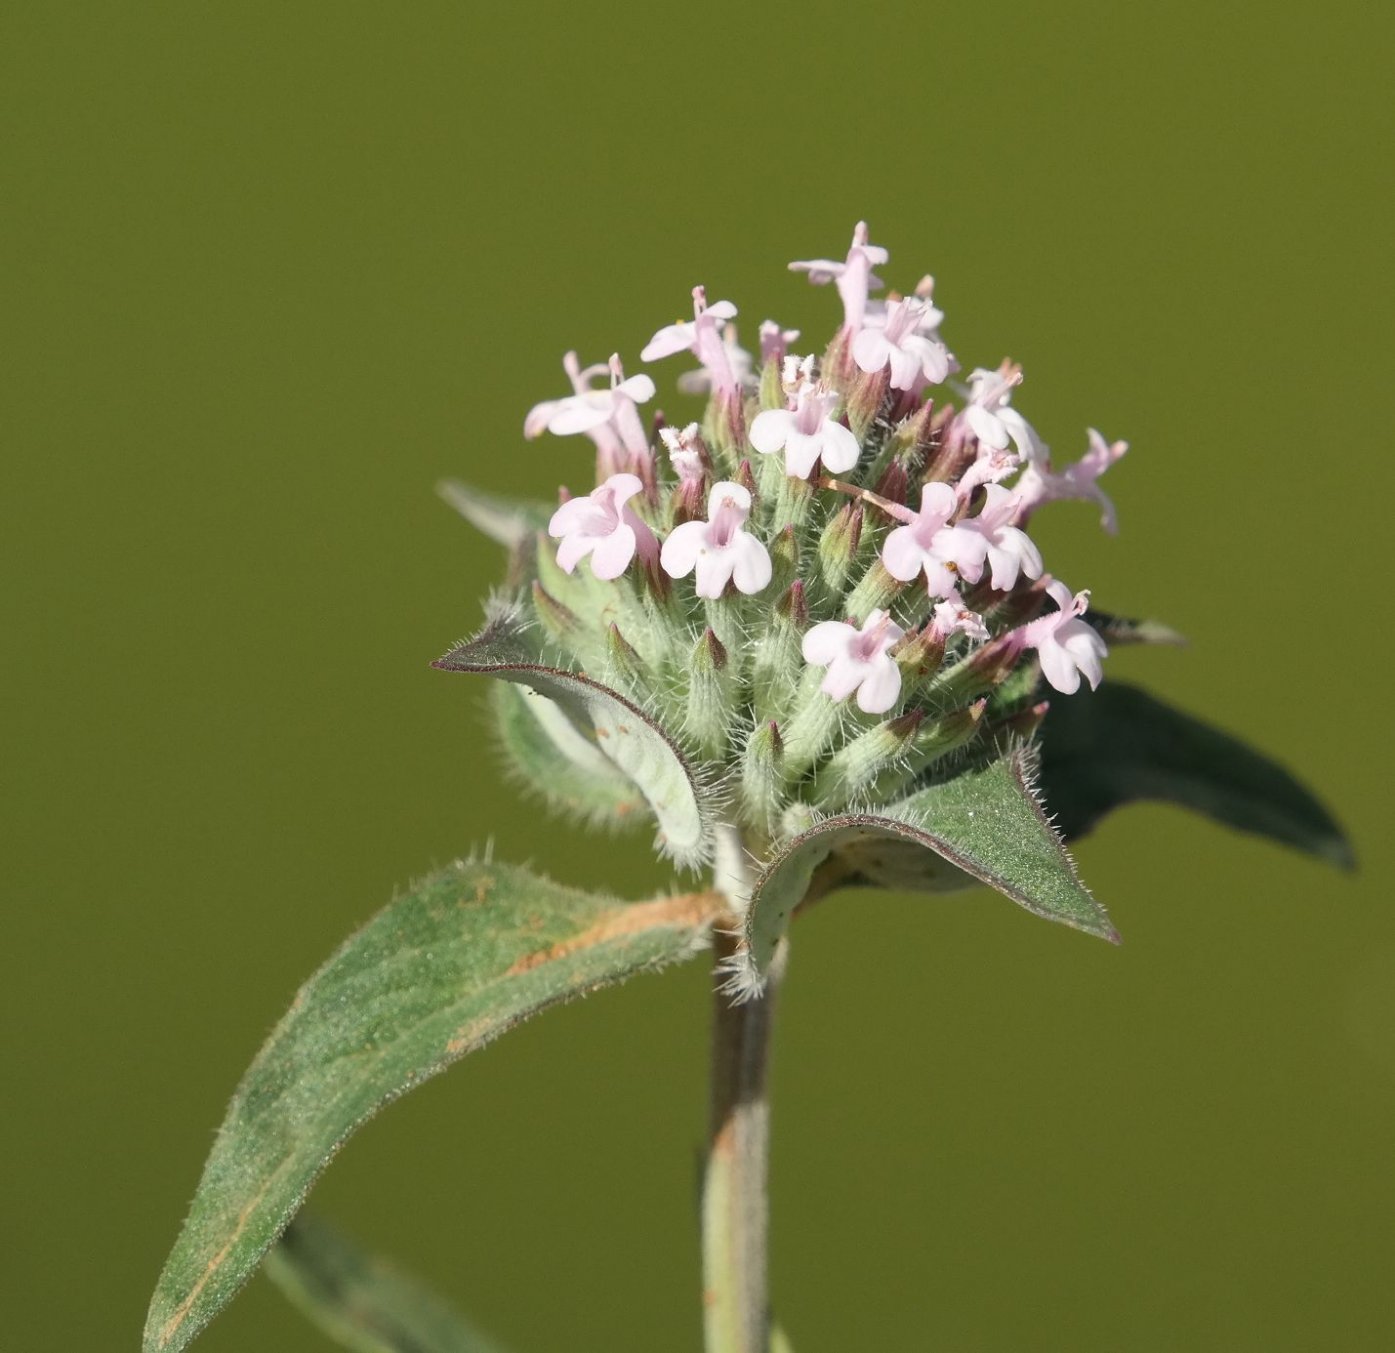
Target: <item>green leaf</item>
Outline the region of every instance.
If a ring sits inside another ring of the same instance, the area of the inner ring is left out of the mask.
[[[1322,804],[1285,769],[1235,738],[1188,715],[1125,683],[1107,681],[1098,689],[1053,702],[1041,731],[1042,755],[1041,788],[1047,805],[1068,840],[1085,834],[1109,811],[1131,801],[1151,799],[1170,802],[1202,812],[1220,823],[1277,840],[1346,868],[1354,867],[1354,853],[1342,830]]]
[[[524,685],[555,701],[580,724],[593,730],[599,747],[634,782],[647,801],[659,825],[657,847],[684,867],[696,867],[706,859],[711,849],[711,793],[699,781],[678,745],[651,716],[621,695],[584,674],[547,666],[538,661],[514,612],[497,616],[478,636],[456,647],[432,665],[442,670],[476,673]]]
[[[546,529],[554,509],[543,503],[493,494],[448,478],[437,484],[437,494],[489,539],[510,548],[520,546],[538,531]]]
[[[302,1213],[266,1257],[265,1270],[290,1301],[330,1338],[356,1353],[504,1353],[501,1346],[478,1331],[424,1284],[358,1247],[320,1219]]]
[[[560,886],[520,868],[484,861],[460,862],[427,878],[369,921],[303,988],[241,1081],[217,1137],[185,1224],[157,1286],[145,1330],[145,1353],[177,1353],[230,1300],[299,1209],[312,1183],[347,1138],[383,1105],[545,1008],[691,956],[705,945],[719,899],[700,893],[633,905]]]
[[[493,691],[497,725],[510,770],[553,807],[587,824],[620,828],[648,817],[648,804],[632,780],[601,752],[595,742],[582,733],[555,702],[523,686],[500,682]]]
[[[1026,751],[1019,749],[1008,756],[929,786],[876,814],[848,814],[826,818],[786,843],[766,866],[757,881],[746,916],[744,956],[750,967],[736,974],[734,987],[745,992],[759,983],[798,904],[806,897],[818,867],[831,859],[832,877],[842,883],[866,876],[868,855],[847,867],[838,853],[881,844],[887,839],[920,847],[929,878],[957,887],[959,874],[990,886],[1033,913],[1115,942],[1119,939],[1104,910],[1081,883],[1063,845],[1045,817],[1031,788]],[[897,855],[897,867],[904,874],[907,856]]]

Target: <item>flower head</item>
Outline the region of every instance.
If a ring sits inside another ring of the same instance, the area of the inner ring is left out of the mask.
[[[969,377],[969,401],[955,420],[955,430],[960,437],[970,434],[978,440],[981,449],[987,452],[1003,451],[1012,441],[1022,458],[1030,462],[1045,459],[1048,449],[1018,411],[1010,407],[1011,394],[1022,381],[1022,367],[1005,360],[996,371],[977,367]]]
[[[766,547],[752,534],[743,529],[752,509],[752,494],[738,483],[723,481],[714,485],[708,498],[708,521],[688,521],[675,528],[663,545],[660,556],[661,568],[675,580],[695,572],[697,596],[710,599],[719,598],[731,581],[739,592],[750,595],[762,591],[772,578],[772,563]]]
[[[994,588],[1006,591],[1015,586],[1020,575],[1035,579],[1041,575],[1044,565],[1039,549],[1026,533],[1013,524],[1020,510],[1020,498],[997,483],[990,483],[984,488],[985,502],[979,514],[962,522],[963,529],[979,535],[984,540],[986,557],[991,569],[991,583]]]
[[[888,612],[874,609],[859,628],[843,622],[829,621],[814,625],[804,636],[801,649],[805,662],[828,669],[820,689],[834,701],[841,701],[856,692],[858,707],[868,713],[884,713],[896,703],[901,689],[901,672],[889,651],[904,635],[904,630],[893,622]]]
[[[558,540],[557,563],[567,573],[572,573],[581,559],[590,555],[593,574],[600,580],[613,580],[622,574],[637,553],[644,563],[652,563],[658,553],[657,542],[651,530],[626,504],[644,489],[641,480],[633,474],[622,473],[611,476],[586,497],[566,501],[553,513],[548,526],[548,534]]]

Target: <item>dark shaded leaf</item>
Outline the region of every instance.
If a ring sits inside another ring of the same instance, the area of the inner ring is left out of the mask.
[[[544,531],[555,509],[543,503],[497,495],[449,478],[438,483],[437,494],[489,539],[510,548],[518,547],[540,530]]]
[[[1107,681],[1097,690],[1053,701],[1041,731],[1041,789],[1047,806],[1067,840],[1084,835],[1102,816],[1125,803],[1149,799],[1167,801],[1201,812],[1224,824],[1282,842],[1346,868],[1354,867],[1354,854],[1339,825],[1318,800],[1281,766],[1229,735],[1125,683]]]

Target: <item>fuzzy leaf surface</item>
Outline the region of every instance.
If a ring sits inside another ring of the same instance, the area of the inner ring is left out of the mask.
[[[705,859],[711,847],[710,799],[678,745],[655,719],[625,697],[585,675],[550,666],[540,662],[520,622],[509,613],[494,619],[478,636],[459,645],[432,665],[442,670],[475,673],[527,686],[557,703],[579,723],[593,730],[599,747],[609,759],[630,777],[643,795],[659,825],[658,847],[682,866],[695,867]]]
[[[307,982],[244,1076],[216,1138],[186,1221],[156,1288],[145,1330],[145,1353],[178,1353],[234,1295],[297,1212],[314,1180],[346,1139],[385,1104],[531,1016],[555,1004],[687,958],[704,947],[718,900],[704,893],[633,904],[567,888],[517,867],[489,862],[459,862],[414,886],[364,926]]]
[[[289,1301],[331,1339],[356,1353],[501,1353],[503,1347],[481,1333],[423,1283],[376,1256],[368,1253],[321,1219],[302,1212],[266,1257],[265,1270]]]
[[[519,547],[539,530],[545,530],[555,509],[544,503],[514,498],[485,491],[455,480],[447,479],[437,485],[438,495],[488,538],[509,548]]]
[[[1129,802],[1152,799],[1170,802],[1202,813],[1223,824],[1276,840],[1350,869],[1355,857],[1343,831],[1323,805],[1283,767],[1226,733],[1168,705],[1140,689],[1124,683],[1107,681],[1096,691],[1053,702],[1041,731],[1041,787],[1045,801],[1068,840],[1086,834],[1105,814]]]
[[[558,810],[586,823],[616,827],[631,825],[648,817],[648,806],[638,787],[581,732],[554,701],[524,686],[502,682],[493,689],[496,722],[510,769],[518,774],[526,786]]]
[[[1035,914],[1113,941],[1118,938],[1103,908],[1082,885],[1060,839],[1044,815],[1032,791],[1025,752],[1020,749],[1007,756],[933,784],[875,814],[846,814],[827,818],[786,843],[767,864],[756,883],[745,920],[745,950],[756,976],[765,972],[796,907],[809,890],[816,869],[838,851],[888,840],[921,848],[929,877],[957,886],[959,874],[986,884]],[[835,860],[834,877],[848,883],[858,878],[859,866],[840,870]],[[897,855],[900,869],[908,869],[904,856]]]

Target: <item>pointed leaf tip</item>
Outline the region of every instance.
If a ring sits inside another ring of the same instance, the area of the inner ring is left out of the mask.
[[[358,932],[307,982],[246,1073],[223,1120],[188,1216],[155,1290],[145,1329],[144,1353],[179,1353],[237,1292],[298,1210],[313,1182],[350,1135],[389,1102],[544,1009],[693,956],[706,946],[721,899],[704,892],[632,904],[567,888],[514,866],[471,860],[438,872],[406,892]]]

